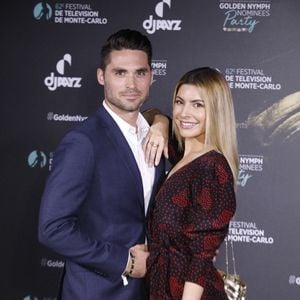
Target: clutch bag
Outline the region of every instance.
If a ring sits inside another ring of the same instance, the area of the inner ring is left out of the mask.
[[[222,277],[224,281],[224,288],[226,293],[229,300],[246,300],[246,296],[247,286],[246,284],[236,272],[235,261],[233,246],[233,242],[232,241],[230,242],[231,248],[232,259],[233,267],[233,274],[229,273],[228,244],[227,238],[225,239],[226,259],[226,273],[220,270],[219,271],[219,272]]]

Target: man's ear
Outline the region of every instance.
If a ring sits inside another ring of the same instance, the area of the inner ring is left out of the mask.
[[[155,80],[154,79],[154,74],[152,70],[151,71],[151,86],[153,84]]]
[[[98,68],[97,71],[97,79],[100,85],[104,85],[104,71],[100,68]]]

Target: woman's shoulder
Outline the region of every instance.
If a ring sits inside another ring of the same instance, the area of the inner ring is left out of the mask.
[[[201,156],[202,159],[200,161],[207,169],[214,170],[219,169],[217,170],[223,169],[227,172],[231,172],[231,170],[228,162],[225,156],[220,152],[214,149],[211,150]]]
[[[211,150],[207,152],[207,156],[212,160],[214,161],[223,162],[221,161],[225,162],[227,161],[223,153],[220,152],[214,149],[211,149]]]
[[[227,162],[226,157],[220,152],[214,149],[212,149],[208,151],[202,155],[202,156],[208,160],[211,160],[213,162]]]

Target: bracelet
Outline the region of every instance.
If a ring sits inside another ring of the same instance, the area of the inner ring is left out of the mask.
[[[135,257],[132,255],[130,255],[131,262],[131,266],[129,271],[128,274],[130,277],[132,275],[134,268],[135,261]]]

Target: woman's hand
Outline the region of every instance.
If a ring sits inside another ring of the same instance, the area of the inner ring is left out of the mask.
[[[130,248],[130,252],[131,256],[130,266],[128,266],[129,270],[129,276],[132,277],[137,278],[141,278],[145,276],[147,270],[146,269],[146,263],[148,256],[149,258],[149,253],[146,244],[138,244]]]

